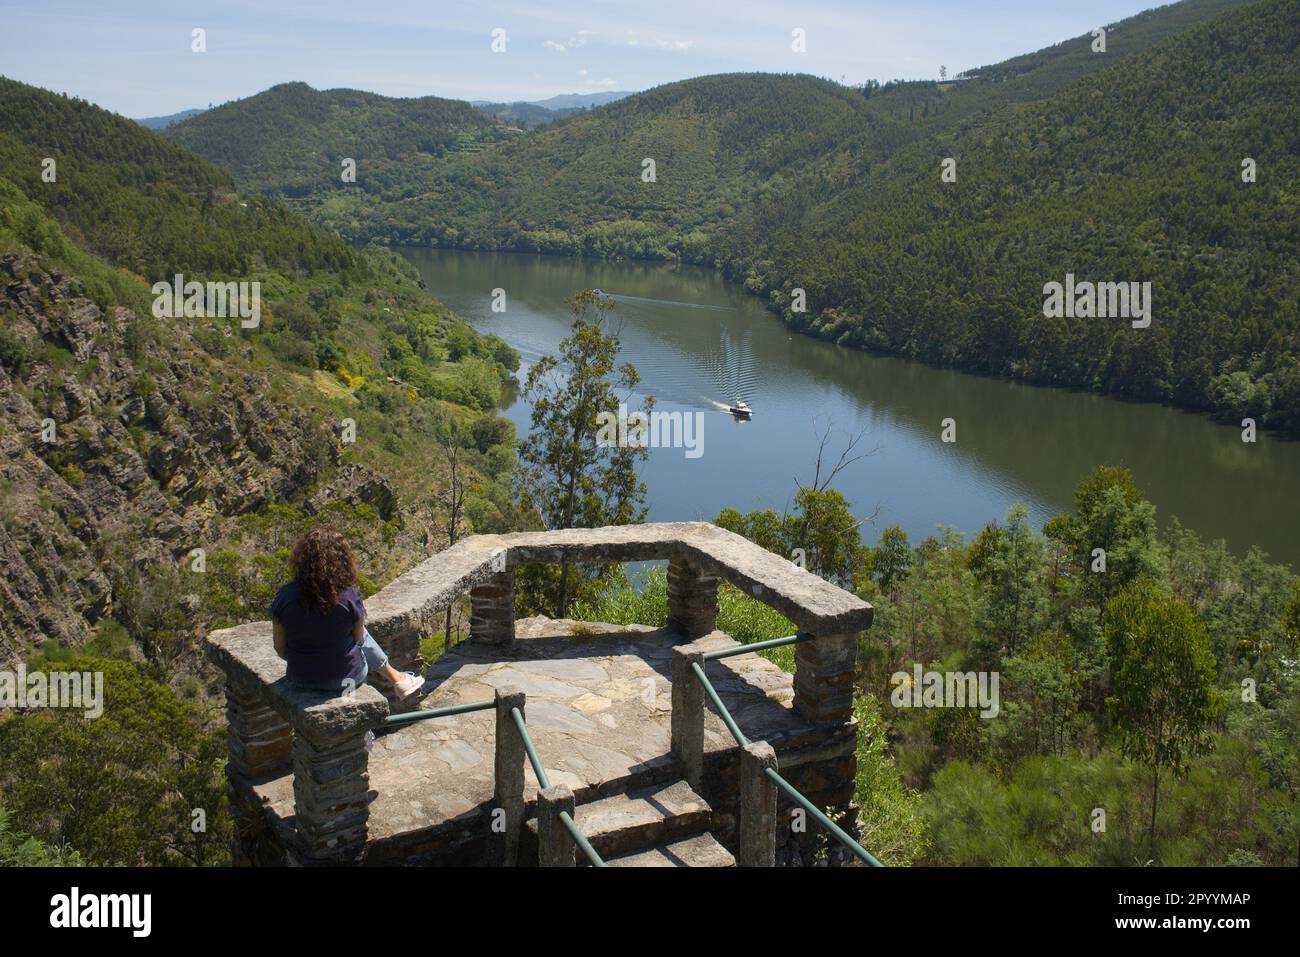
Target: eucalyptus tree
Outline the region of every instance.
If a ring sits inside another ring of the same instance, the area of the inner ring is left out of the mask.
[[[569,302],[574,318],[570,333],[559,343],[557,355],[545,355],[529,369],[522,396],[531,404],[531,428],[521,447],[520,497],[523,504],[535,510],[549,529],[636,523],[645,519],[645,486],[636,468],[648,455],[643,431],[639,437],[634,429],[620,429],[620,440],[611,444],[599,440],[603,421],[624,411],[641,377],[632,363],[617,364],[620,341],[609,320],[614,301],[595,289],[578,292]],[[570,598],[570,563],[565,559],[560,565],[555,604],[557,616],[564,617]],[[643,410],[647,415],[652,411],[653,399],[646,398]]]

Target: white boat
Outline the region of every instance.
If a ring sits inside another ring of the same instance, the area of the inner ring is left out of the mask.
[[[735,403],[728,408],[728,412],[738,419],[748,419],[752,416],[753,412],[750,406],[743,400],[737,399]]]

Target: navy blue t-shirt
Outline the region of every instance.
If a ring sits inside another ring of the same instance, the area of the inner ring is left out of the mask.
[[[300,599],[300,591],[297,583],[289,583],[279,590],[269,609],[269,615],[284,625],[287,642],[287,674],[290,679],[307,682],[342,681],[358,674],[363,666],[363,656],[354,636],[355,623],[365,618],[365,609],[361,598],[354,586],[341,590],[337,603],[328,615],[322,614],[319,608]]]

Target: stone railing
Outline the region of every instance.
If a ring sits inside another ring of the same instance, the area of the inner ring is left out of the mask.
[[[212,633],[207,639],[209,654],[226,675],[229,762],[227,768],[232,800],[246,799],[253,784],[292,769],[299,862],[316,863],[351,860],[365,844],[369,812],[367,732],[377,728],[389,714],[388,701],[375,689],[364,685],[345,696],[298,690],[285,680],[285,663],[275,654],[269,623],[255,623]]]
[[[866,602],[737,535],[705,522],[653,524],[472,536],[422,562],[366,600],[368,628],[400,670],[420,669],[419,643],[422,636],[442,630],[441,614],[468,591],[471,607],[470,641],[504,647],[515,640],[514,577],[518,565],[537,562],[613,563],[667,559],[669,627],[690,642],[715,630],[719,581],[725,580],[789,618],[800,632],[814,637],[797,645],[793,708],[812,723],[850,721],[857,634],[871,624],[872,608]],[[214,632],[207,640],[212,657],[226,673],[230,748],[229,774],[233,791],[244,791],[257,780],[293,769],[297,828],[303,861],[343,861],[356,857],[366,840],[368,760],[365,733],[379,727],[390,712],[387,700],[374,688],[362,687],[346,698],[296,691],[285,680],[285,664],[274,654],[269,621]],[[694,715],[700,711],[695,680],[672,674],[673,712]],[[673,752],[691,762],[700,748],[674,740]]]

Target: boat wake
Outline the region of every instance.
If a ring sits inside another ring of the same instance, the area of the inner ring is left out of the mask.
[[[701,310],[735,312],[735,307],[710,304],[697,303],[615,294],[600,290],[602,296],[617,301],[633,304],[664,305]]]

